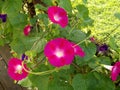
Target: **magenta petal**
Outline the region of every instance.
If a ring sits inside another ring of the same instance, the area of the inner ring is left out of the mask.
[[[80,46],[75,44],[72,42],[71,43],[74,49],[75,55],[77,55],[81,57],[84,57],[85,56],[85,52],[83,50]]]
[[[116,62],[112,69],[111,75],[111,79],[114,81],[116,81],[118,76],[120,73],[120,62]]]
[[[28,74],[22,67],[22,60],[15,58],[11,58],[8,63],[8,73],[11,78],[18,81],[19,80],[21,80],[27,77],[28,75]],[[24,67],[27,69],[28,69],[25,64],[24,63]],[[19,69],[21,73],[18,72]]]
[[[62,63],[61,58],[59,58],[54,55],[50,57],[48,57],[48,59],[51,65],[55,66],[56,67],[60,67],[65,65],[65,62],[63,62]]]
[[[58,67],[66,65],[71,64],[73,59],[74,59],[74,51],[73,47],[72,47],[70,42],[67,40],[63,38],[57,38],[55,39],[54,39],[48,42],[46,45],[44,49],[44,53],[46,57],[47,57],[49,62],[50,62],[50,64],[56,67]]]
[[[51,21],[52,22],[58,24],[63,28],[67,26],[68,22],[68,18],[67,13],[63,8],[56,6],[51,6],[50,8],[49,6],[47,13],[48,11],[48,16]]]
[[[94,36],[89,38],[91,42],[95,42],[95,40]]]

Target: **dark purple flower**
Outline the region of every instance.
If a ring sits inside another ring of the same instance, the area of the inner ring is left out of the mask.
[[[7,14],[0,14],[0,18],[2,19],[2,22],[6,22]]]
[[[21,59],[22,60],[27,60],[28,58],[29,57],[24,54],[22,54]]]
[[[26,55],[24,54],[23,53],[21,58],[23,61]]]
[[[99,46],[99,51],[103,51],[103,52],[108,50],[108,46],[106,44],[102,44],[104,45]]]

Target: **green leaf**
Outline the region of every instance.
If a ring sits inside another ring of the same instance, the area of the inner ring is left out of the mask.
[[[33,75],[30,75],[29,78],[33,85],[33,86],[38,88],[38,90],[48,90],[48,87],[49,77],[47,76]]]
[[[120,90],[120,85],[119,87],[114,90]]]
[[[64,70],[66,69],[63,69],[58,72],[54,72],[53,75],[56,80],[56,78],[59,79],[70,82],[70,71],[69,70],[71,69]]]
[[[22,0],[8,0],[7,2],[6,0],[2,8],[2,12],[7,14],[7,21],[9,21],[13,28],[15,28],[19,29],[23,28],[23,27],[27,22],[27,18],[26,14],[20,13],[21,9],[22,11],[22,7],[23,3]]]
[[[54,75],[52,77],[54,78],[50,80],[49,85],[49,90],[73,90],[73,88],[70,84],[71,80],[70,77],[70,73],[68,69],[67,70],[63,69],[65,70],[60,70],[59,72],[55,72],[51,75]],[[58,87],[59,87],[59,88],[58,89]]]
[[[61,7],[65,9],[65,11],[66,9],[68,13],[71,14],[72,14],[72,8],[71,1],[69,0],[60,0],[59,5]]]
[[[37,15],[39,19],[43,21],[43,22],[47,27],[48,23],[48,16],[45,14],[39,14]]]
[[[78,75],[75,75],[72,82],[72,87],[73,85],[74,90],[87,90],[87,85],[85,84],[87,84],[86,80],[87,80],[86,76],[85,76],[81,74],[76,74]]]
[[[69,33],[71,28],[68,26],[65,28],[59,28],[60,33],[60,37],[65,37],[66,39],[69,35],[70,38]]]
[[[118,48],[114,37],[110,37],[109,44],[112,49],[117,50]]]
[[[35,16],[32,18],[30,18],[30,22],[33,26],[36,22],[37,20],[37,17]]]
[[[49,85],[49,90],[73,90],[73,88],[70,84],[71,80],[71,71],[70,70],[72,69],[63,69],[58,72],[56,72],[52,73],[51,80],[50,78]],[[59,87],[59,88],[58,89],[58,87]]]
[[[34,45],[32,49],[33,50],[37,52],[38,53],[42,52],[46,43],[46,41],[43,37],[43,39],[38,40]]]
[[[20,11],[22,7],[22,0],[8,0],[10,1],[6,1],[3,7],[4,8],[2,9],[7,11],[8,9],[8,11],[12,9],[15,9],[16,11]],[[9,5],[8,6],[8,4],[9,4]],[[10,6],[11,5],[13,6]]]
[[[70,65],[66,65],[61,68],[64,69],[67,70],[65,69],[70,69]]]
[[[45,5],[52,6],[52,1],[54,0],[43,0],[44,4]]]
[[[89,16],[89,12],[88,8],[84,5],[79,4],[79,5],[76,6],[77,10],[78,10],[77,17],[80,18],[81,22],[81,26],[83,26],[92,25],[93,21]]]
[[[87,4],[87,1],[89,0],[82,0],[84,4]]]
[[[111,80],[107,77],[106,77],[103,75],[99,73],[95,72],[86,74],[81,75],[83,74],[78,74],[74,76],[72,83],[72,85],[74,89],[75,90],[115,90],[115,87]]]
[[[20,30],[25,27],[25,26],[27,23],[27,15],[20,13],[19,13],[15,16],[13,15],[9,17],[8,15],[8,17],[10,24],[15,28],[19,29]]]
[[[4,39],[0,38],[0,46],[3,46],[4,44]]]
[[[104,57],[100,56],[102,57],[94,57],[90,59],[88,63],[89,67],[93,68],[93,69],[100,65],[100,64],[111,65],[111,61],[109,57]]]
[[[28,78],[29,78],[32,83],[33,87],[36,87],[40,90],[48,90],[49,76],[50,75],[38,75],[30,74]],[[45,64],[41,64],[39,65],[35,68],[34,68],[33,72],[41,72],[49,70],[48,69],[48,68]]]
[[[7,2],[6,0],[2,8],[2,10],[3,12],[8,14],[8,16],[11,16],[9,17],[17,15],[22,8],[22,0],[8,0]]]
[[[86,38],[86,34],[80,30],[72,30],[74,31],[70,32],[69,36],[67,38],[72,41],[77,43],[85,39]]]
[[[4,1],[0,0],[0,12],[2,12],[2,8],[4,4]]]
[[[94,90],[115,90],[115,85],[109,77],[106,77],[104,74],[95,72],[93,74],[96,80],[97,79],[98,84],[96,84],[96,88]],[[93,81],[91,80],[91,81]],[[106,86],[107,86],[107,87]],[[96,89],[97,88],[97,89]]]
[[[87,42],[89,43],[83,43],[80,45],[83,49],[85,53],[85,56],[82,58],[77,58],[76,61],[77,64],[82,64],[80,63],[88,61],[95,55],[96,51],[96,47],[95,44],[91,43]]]
[[[81,4],[75,7],[77,8],[77,9],[79,13],[78,12],[78,17],[81,18],[85,19],[88,18],[89,11],[87,7],[84,6],[86,5],[81,5]]]
[[[17,34],[14,36],[18,37],[14,39],[10,44],[11,48],[16,52],[19,54],[21,54],[25,52],[26,51],[30,50],[34,43],[38,40],[39,40],[39,37],[26,37],[21,35],[21,37],[16,36]],[[41,51],[41,50],[40,49],[40,51]]]
[[[28,77],[24,79],[19,81],[18,84],[22,85],[24,87],[31,87],[32,85],[32,83]]]
[[[47,90],[73,90],[73,87],[69,84],[68,83],[68,82],[61,79],[55,79],[51,80],[51,82],[49,84],[49,89]]]

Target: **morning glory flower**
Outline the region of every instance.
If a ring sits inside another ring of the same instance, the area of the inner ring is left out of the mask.
[[[26,25],[24,29],[24,31],[23,31],[25,36],[28,36],[31,30],[31,26],[30,25]]]
[[[8,63],[8,73],[11,78],[18,81],[19,80],[21,80],[27,77],[28,76],[28,72],[25,71],[22,66],[22,60],[15,58],[11,58]],[[24,64],[24,68],[27,69],[28,69],[26,66],[26,64]]]
[[[68,22],[68,18],[67,13],[63,8],[56,6],[51,6],[50,8],[49,6],[47,13],[48,11],[48,16],[51,21],[52,22],[56,24],[58,24],[63,28],[67,26]]]
[[[0,19],[3,21],[1,22],[6,22],[7,14],[0,14]]]
[[[103,65],[105,68],[111,71],[111,77],[112,81],[116,81],[118,76],[119,76],[120,72],[120,61],[118,62],[116,62],[113,66],[107,65]]]
[[[47,57],[49,62],[50,62],[50,64],[56,67],[59,67],[71,64],[74,58],[74,49],[71,44],[72,43],[67,40],[68,39],[61,38],[57,38],[55,39],[54,39],[48,42],[45,47],[44,49],[44,53],[46,57]]]
[[[108,46],[106,44],[102,44],[104,45],[99,46],[99,51],[102,51],[103,52],[108,50]]]
[[[23,53],[21,57],[21,60],[28,60],[28,56],[27,56]]]
[[[120,62],[116,62],[113,67],[111,73],[111,78],[113,81],[117,81],[116,80],[120,73]]]

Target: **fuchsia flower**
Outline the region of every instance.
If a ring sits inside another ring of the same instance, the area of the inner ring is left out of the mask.
[[[95,40],[94,36],[89,38],[91,42],[95,42]]]
[[[75,56],[76,55],[77,55],[81,57],[84,57],[85,56],[85,52],[83,50],[80,46],[75,44],[73,42],[71,43],[74,49]]]
[[[111,77],[112,81],[116,81],[118,76],[120,73],[120,62],[116,62],[113,66],[107,65],[103,65],[104,67],[111,71]]]
[[[24,35],[27,36],[28,36],[31,30],[31,26],[30,25],[26,25],[28,26],[25,26],[24,31]]]
[[[48,16],[50,20],[54,23],[58,24],[63,28],[67,26],[68,22],[68,18],[67,13],[63,8],[56,6],[52,6],[48,8]]]
[[[55,39],[54,39],[48,42],[46,45],[44,49],[44,53],[45,55],[48,59],[51,65],[56,66],[54,67],[58,67],[71,64],[74,58],[74,50],[71,44],[72,43],[67,40],[63,38],[57,38]]]
[[[120,73],[120,62],[116,62],[114,66],[112,67],[111,78],[113,81],[116,81],[117,78]]]
[[[28,75],[28,74],[22,67],[22,60],[15,58],[11,58],[8,63],[8,73],[11,78],[15,80],[21,80],[27,77]],[[27,70],[26,64],[24,64],[24,68],[26,68]]]

